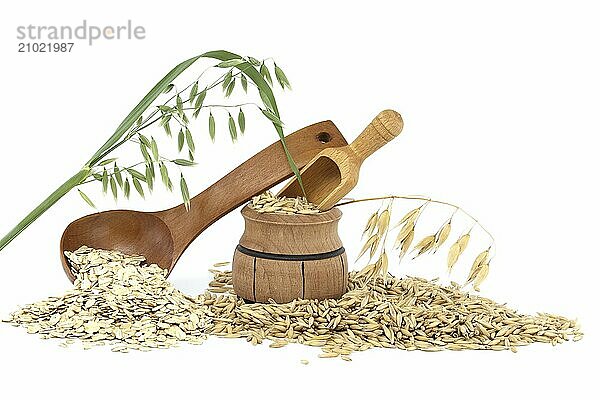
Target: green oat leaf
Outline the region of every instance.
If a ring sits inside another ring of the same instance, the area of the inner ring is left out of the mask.
[[[153,190],[154,174],[152,166],[151,168],[147,163],[146,168],[145,175],[146,179],[146,183],[148,187],[150,192],[154,191]]]
[[[241,84],[243,89],[245,93],[247,93],[248,83],[246,76],[243,74],[242,73],[240,80],[241,80]]]
[[[103,169],[102,180],[102,189],[104,194],[108,193],[107,192],[109,180],[108,178],[108,174],[106,168]]]
[[[97,208],[90,198],[82,191],[79,189],[78,188],[78,192],[81,197],[87,204],[93,208]]]
[[[245,116],[243,112],[242,108],[239,109],[238,118],[238,124],[240,128],[241,133],[243,134],[245,131]]]
[[[140,142],[149,149],[151,148],[151,144],[149,139],[144,135],[140,133],[138,133],[138,137]]]
[[[123,185],[123,179],[121,171],[115,162],[113,169],[113,173],[120,188],[121,187],[122,189]]]
[[[225,94],[225,97],[228,98],[232,93],[234,89],[236,80],[234,78],[229,84],[227,87]]]
[[[285,89],[286,87],[291,90],[291,86],[285,74],[282,69],[277,66],[277,64],[274,64],[276,78],[279,83],[280,84],[282,89]]]
[[[193,104],[195,98],[198,93],[198,81],[196,81],[190,90],[189,99],[190,104]]]
[[[225,91],[232,79],[232,72],[231,70],[225,75],[222,86],[223,91]]]
[[[126,178],[124,182],[123,188],[124,194],[127,199],[129,199],[130,195],[130,184],[128,179]]]
[[[180,114],[178,115],[183,115],[183,103],[182,99],[179,94],[178,94],[176,98],[176,104],[177,112]]]
[[[159,160],[159,153],[157,143],[153,137],[151,139],[151,147],[152,155],[154,160],[157,161]]]
[[[217,63],[217,67],[223,68],[227,68],[234,67],[243,63],[246,62],[245,60],[241,59],[232,59],[224,61],[223,61],[218,64]]]
[[[156,174],[155,176],[155,165],[152,161],[152,163],[146,165],[149,167],[149,168],[152,178],[155,178]]]
[[[187,166],[186,167],[197,165],[198,164],[194,162],[189,160],[183,159],[175,159],[171,161],[177,165],[183,166]]]
[[[262,63],[260,69],[260,73],[268,83],[271,86],[273,86],[273,83],[271,75],[267,67],[264,63]]]
[[[164,114],[161,118],[159,124],[159,125],[165,127],[163,126],[168,125],[172,117],[172,114]]]
[[[142,174],[138,171],[132,168],[126,168],[127,172],[134,178],[145,182],[146,180],[146,176]]]
[[[178,135],[178,152],[181,152],[185,143],[185,135],[183,129],[184,128],[180,128]]]
[[[163,162],[159,162],[159,168],[163,184],[164,184],[167,189],[171,191],[172,189],[172,184],[168,174],[168,170],[166,166]]]
[[[150,156],[146,147],[141,142],[140,145],[140,150],[146,163],[150,163],[152,162],[152,158]]]
[[[163,93],[167,94],[168,93],[174,88],[174,84],[169,84],[164,88]]]
[[[271,111],[273,110],[273,106],[267,94],[262,91],[259,91],[259,94],[263,103],[267,109]]]
[[[99,163],[98,166],[105,166],[110,164],[117,160],[117,158],[112,158],[105,160]]]
[[[134,187],[140,196],[144,199],[145,199],[145,196],[143,188],[140,182],[137,178],[133,177],[132,179]]]
[[[205,89],[199,93],[196,98],[194,105],[195,110],[197,111],[202,107],[204,100],[206,96],[206,89]]]
[[[167,136],[170,137],[172,136],[171,127],[170,128],[170,123],[167,121],[163,126],[164,129]]]
[[[213,142],[215,141],[215,137],[216,129],[214,115],[213,117],[212,112],[210,112],[209,117],[209,133],[210,137]]]
[[[194,109],[193,116],[195,120],[198,116],[202,108],[202,106],[206,96],[206,88],[198,94],[195,101],[194,106],[195,111]]]
[[[283,122],[271,111],[267,109],[261,109],[262,113],[277,126],[283,127]]]
[[[188,187],[184,177],[182,173],[180,179],[180,187],[182,196],[186,210],[189,211],[190,207],[190,196]]]
[[[230,135],[233,143],[237,141],[237,130],[236,126],[235,121],[230,113],[229,112],[228,120],[228,124]]]
[[[186,140],[188,148],[191,153],[195,153],[195,145],[192,134],[188,128],[186,128],[185,133]]]
[[[118,198],[118,193],[116,179],[115,181],[114,176],[111,176],[110,179],[110,185],[111,191],[113,195],[115,202]]]

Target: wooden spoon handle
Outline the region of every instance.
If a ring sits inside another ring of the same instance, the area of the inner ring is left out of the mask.
[[[175,262],[187,247],[196,237],[213,223],[229,212],[246,202],[254,196],[270,188],[293,175],[280,142],[275,142],[243,163],[228,174],[198,195],[191,199],[189,212],[182,205],[154,214],[165,222],[172,232],[174,248]],[[286,144],[298,168],[302,168],[324,148],[345,146],[347,142],[332,121],[325,121],[304,128],[286,137]]]
[[[363,161],[377,150],[400,134],[403,128],[403,121],[401,116],[398,112],[391,110],[384,110],[377,115],[373,120],[353,142],[350,147],[357,155],[361,162]]]

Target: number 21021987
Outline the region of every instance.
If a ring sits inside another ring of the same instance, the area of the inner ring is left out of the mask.
[[[74,43],[57,42],[53,43],[41,42],[42,43],[34,42],[30,43],[20,42],[18,45],[18,53],[60,53],[58,52],[66,53],[70,53],[74,45]]]

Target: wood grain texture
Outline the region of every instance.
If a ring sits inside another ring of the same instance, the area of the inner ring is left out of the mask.
[[[319,214],[307,215],[261,214],[245,206],[241,212],[245,222],[245,230],[240,240],[240,246],[253,251],[252,255],[243,254],[236,250],[232,268],[234,289],[238,295],[246,299],[261,302],[267,302],[272,299],[279,303],[292,301],[297,298],[313,299],[340,298],[347,289],[348,272],[346,255],[337,231],[338,223],[343,213],[335,208]],[[251,282],[247,277],[250,264],[253,264],[254,278]],[[336,256],[322,255],[336,251],[344,251]],[[272,258],[283,258],[293,256],[294,260],[281,260]]]
[[[324,253],[339,249],[343,245],[337,233],[338,222],[342,215],[341,211],[335,208],[321,214],[309,215],[289,215],[258,213],[247,206],[241,212],[245,221],[245,229],[239,243],[246,248],[267,253],[295,255]]]
[[[354,188],[358,181],[360,168],[365,159],[401,133],[403,126],[403,120],[398,112],[391,110],[386,110],[379,113],[351,145],[332,149],[326,149],[321,152],[302,169],[301,174],[307,199],[317,205],[322,210],[327,210],[331,208]],[[279,196],[294,197],[303,195],[302,189],[296,180],[292,180],[280,191]]]
[[[297,262],[269,260],[258,258],[255,261],[256,268],[255,277],[255,301],[260,302],[267,302],[271,299],[278,303],[285,303],[297,298],[303,298],[303,283],[302,262]]]
[[[254,277],[255,279],[255,258],[244,254],[236,250],[232,264],[232,270],[233,284],[236,289],[237,294],[247,300],[256,301],[255,294]]]
[[[293,175],[280,142],[277,141],[248,160],[191,200],[191,208],[188,213],[183,204],[167,210],[148,213],[124,210],[116,210],[97,213],[78,219],[67,226],[61,239],[60,245],[61,261],[64,269],[71,282],[75,279],[63,254],[64,250],[73,251],[83,245],[91,246],[96,248],[120,250],[132,254],[144,255],[150,263],[156,263],[170,272],[184,251],[195,238],[213,223],[254,196],[268,189]],[[343,146],[347,144],[341,133],[331,121],[324,121],[304,128],[286,137],[286,143],[299,169],[305,165],[317,154],[325,148]]]
[[[343,255],[323,260],[307,261],[304,262],[304,298],[315,299],[339,298],[346,291],[348,280],[348,274],[346,253],[341,254]]]

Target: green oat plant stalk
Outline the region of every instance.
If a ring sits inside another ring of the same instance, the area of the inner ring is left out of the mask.
[[[357,257],[356,262],[368,254],[368,264],[359,272],[364,276],[374,278],[381,276],[386,279],[388,272],[389,254],[390,250],[398,252],[398,265],[406,255],[413,255],[413,259],[426,254],[435,254],[448,240],[455,229],[453,221],[457,213],[462,213],[471,221],[471,225],[460,233],[449,247],[446,254],[448,275],[452,273],[453,269],[459,258],[467,248],[473,229],[477,227],[489,237],[489,246],[480,252],[472,263],[468,276],[463,287],[472,284],[475,291],[479,291],[481,283],[487,278],[489,271],[489,266],[495,252],[495,240],[491,233],[473,216],[458,206],[450,203],[421,196],[401,196],[392,195],[344,201],[336,205],[342,206],[370,201],[382,201],[380,208],[369,216],[362,233],[363,245]],[[451,212],[447,218],[434,233],[427,235],[414,244],[416,224],[426,208],[429,204],[438,204],[450,208]],[[395,200],[408,200],[422,202],[419,206],[408,211],[392,226],[392,206]],[[388,250],[387,240],[390,232],[397,229],[394,244]]]
[[[253,103],[244,103],[256,105],[263,115],[272,122],[292,170],[302,186],[299,171],[286,145],[283,130],[283,125],[272,89],[273,82],[265,60],[260,61],[252,57],[244,57],[221,49],[204,53],[181,62],[165,75],[142,99],[125,118],[109,138],[89,159],[78,172],[69,178],[36,207],[7,234],[0,241],[0,251],[65,195],[79,186],[94,181],[101,181],[104,193],[110,189],[116,199],[119,189],[128,197],[132,186],[143,198],[144,192],[140,182],[144,182],[151,192],[155,174],[154,169],[157,164],[166,188],[173,190],[165,163],[171,163],[183,167],[194,165],[193,158],[194,149],[193,138],[187,127],[188,118],[185,113],[193,109],[195,118],[203,107],[203,101],[207,91],[222,84],[225,97],[229,97],[238,79],[245,92],[247,92],[249,82],[258,90],[263,106]],[[194,82],[175,94],[164,104],[155,108],[147,116],[143,116],[152,106],[161,94],[168,93],[175,87],[173,81],[181,74],[201,58],[219,61],[214,67],[229,70],[220,79],[200,91],[198,82],[203,73]],[[161,124],[170,137],[170,119],[175,120],[180,126],[178,142],[180,152],[185,141],[189,150],[189,159],[168,160],[160,155],[154,138],[149,139],[139,132],[157,122]],[[138,144],[145,161],[122,169],[116,163],[116,158],[107,157],[123,144],[132,141]],[[273,63],[276,79],[282,88],[291,88],[287,78],[279,66]],[[245,130],[245,116],[241,108],[243,104],[232,106],[215,105],[212,107],[239,108],[237,120],[241,133]],[[181,173],[180,186],[185,205],[189,207],[189,192],[185,180]],[[233,118],[229,112],[229,129],[233,141],[237,138],[237,128]],[[209,132],[212,139],[215,135],[215,118],[210,110],[209,121]],[[82,191],[78,189],[78,193],[88,205],[95,207],[91,199]],[[146,164],[145,174],[140,173],[134,167]],[[189,92],[188,98],[183,101],[184,90]],[[168,101],[176,101],[174,106],[167,106]],[[188,103],[193,107],[186,107]]]

